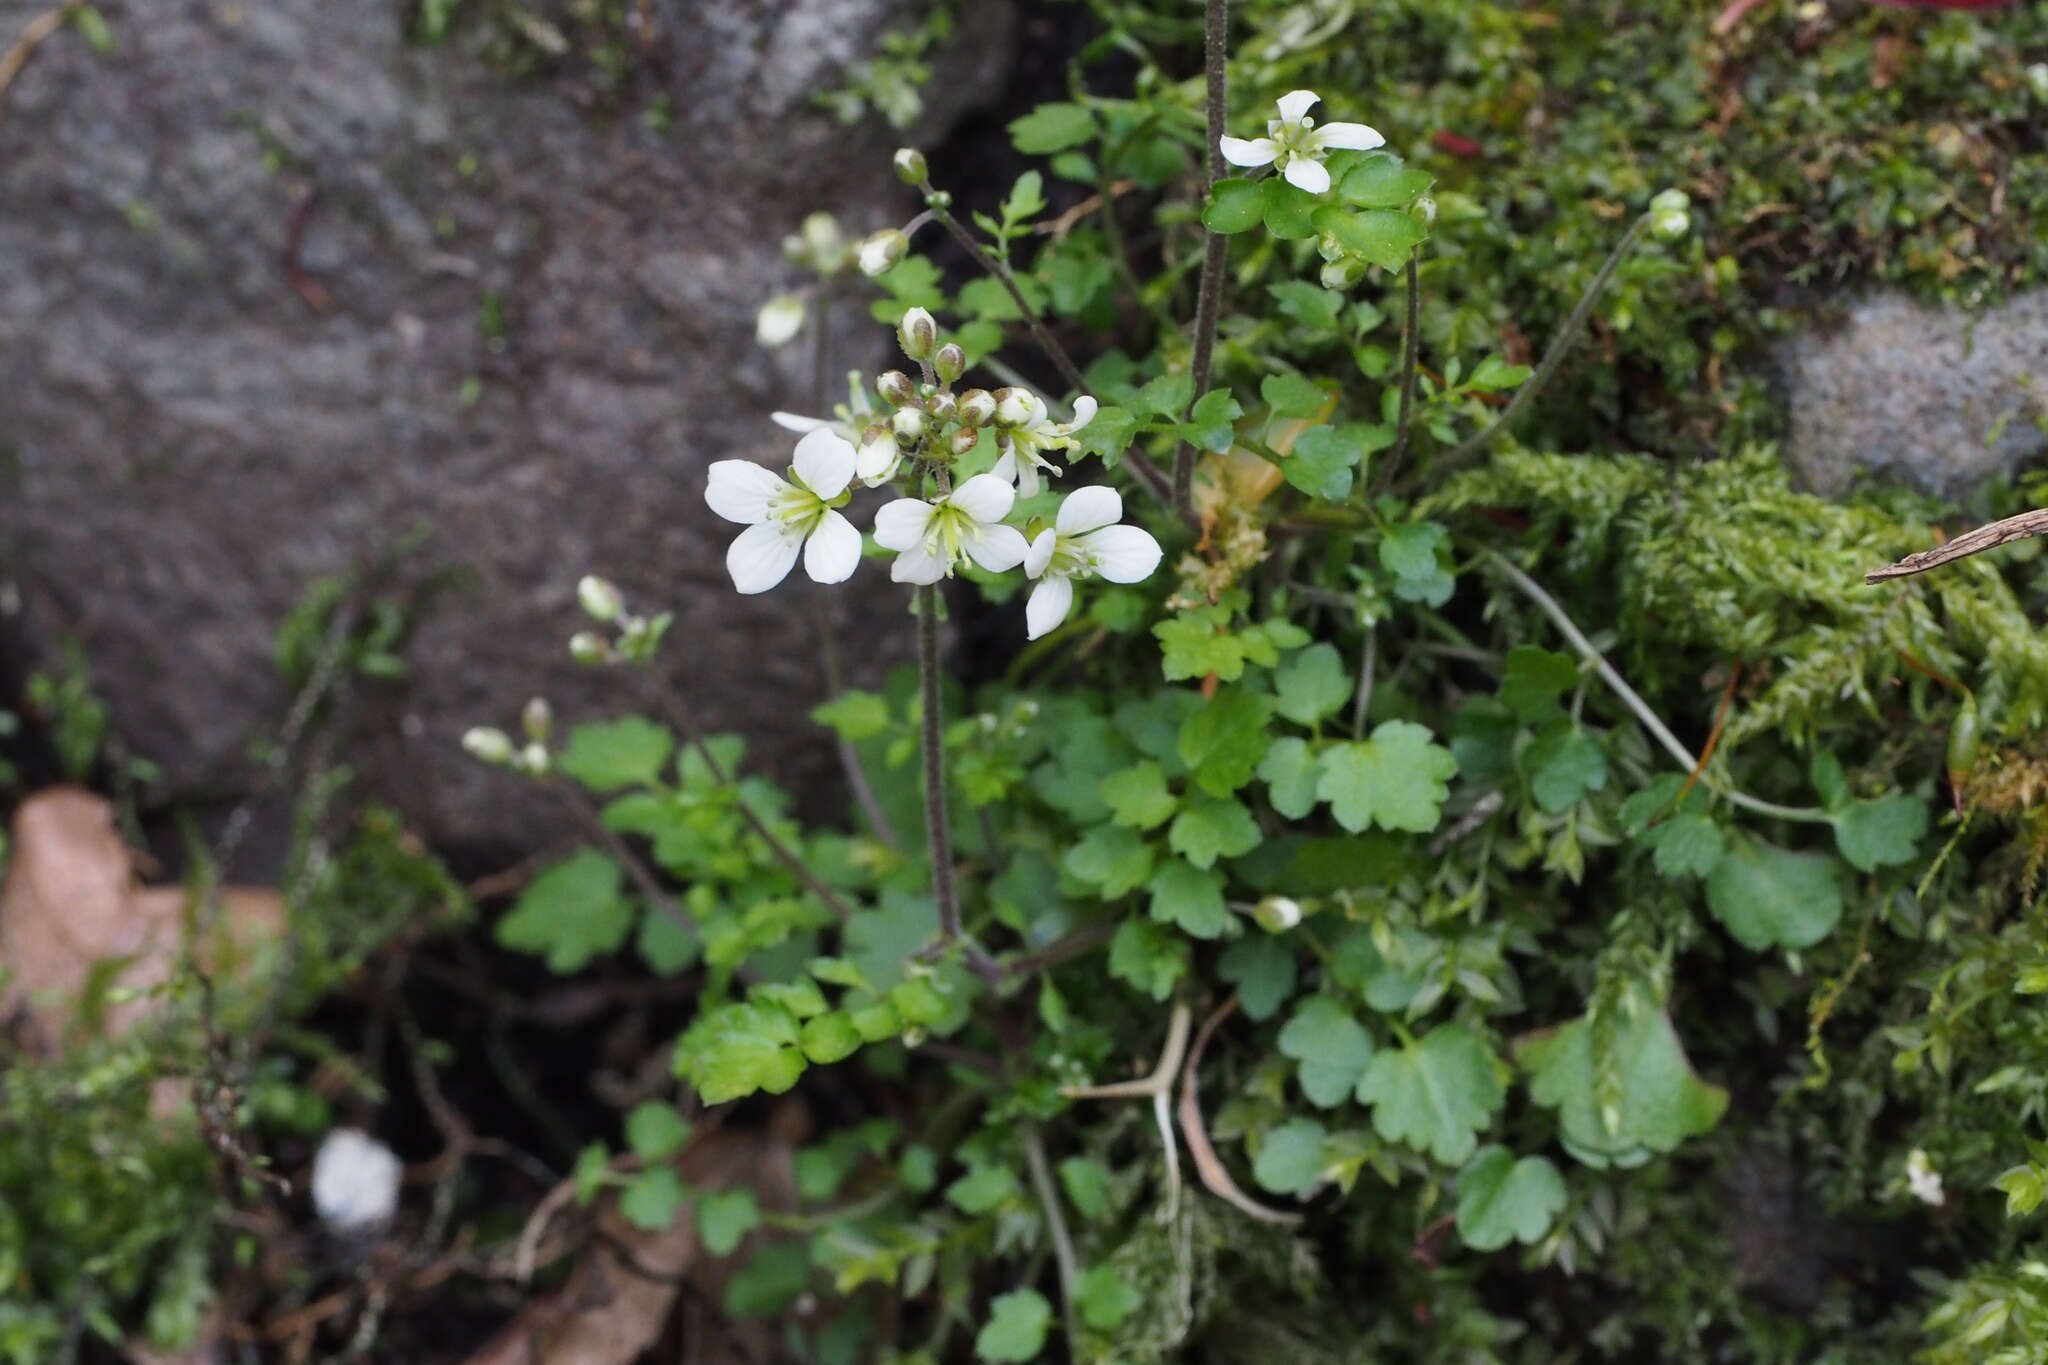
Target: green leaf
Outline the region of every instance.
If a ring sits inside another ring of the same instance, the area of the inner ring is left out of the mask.
[[[746,1235],[762,1223],[762,1214],[754,1192],[750,1188],[738,1187],[705,1194],[698,1199],[696,1210],[696,1223],[700,1239],[705,1248],[715,1256],[726,1256],[735,1251]]]
[[[586,847],[534,878],[495,928],[496,942],[505,947],[542,956],[552,971],[563,974],[579,971],[596,957],[618,950],[625,943],[633,924],[634,908],[621,893],[623,870],[607,856]]]
[[[1791,852],[1738,833],[1705,883],[1709,908],[1741,945],[1753,950],[1806,948],[1822,940],[1834,929],[1842,910],[1839,864],[1826,854]]]
[[[1196,796],[1174,819],[1168,835],[1169,847],[1198,868],[1209,869],[1219,858],[1237,856],[1248,852],[1260,842],[1262,833],[1250,810],[1236,799]]]
[[[1089,423],[1076,434],[1080,449],[1098,455],[1108,467],[1114,467],[1131,444],[1142,421],[1138,416],[1120,407],[1106,406],[1099,408]]]
[[[585,1145],[579,1152],[572,1172],[572,1176],[576,1191],[575,1199],[579,1206],[588,1207],[608,1182],[610,1157],[609,1147],[601,1141]]]
[[[1496,355],[1490,354],[1482,359],[1465,381],[1466,386],[1473,389],[1492,391],[1517,387],[1527,380],[1532,371],[1530,366],[1509,364]]]
[[[975,1167],[946,1188],[945,1198],[963,1212],[973,1216],[989,1213],[999,1205],[1017,1195],[1020,1188],[1016,1176],[1008,1167],[997,1165],[984,1165]]]
[[[1338,823],[1355,834],[1375,824],[1389,830],[1426,834],[1440,822],[1442,802],[1448,797],[1447,780],[1457,772],[1457,761],[1448,750],[1436,744],[1426,728],[1407,721],[1387,721],[1376,727],[1368,741],[1337,744],[1323,754],[1317,796],[1330,804]]]
[[[1357,1087],[1358,1101],[1372,1105],[1374,1125],[1382,1137],[1428,1152],[1443,1165],[1457,1165],[1469,1158],[1476,1146],[1476,1132],[1487,1124],[1504,1099],[1504,1090],[1495,1072],[1494,1059],[1484,1040],[1464,1024],[1452,1022],[1437,1026],[1416,1043],[1374,1054]]]
[[[1113,1265],[1100,1265],[1091,1268],[1077,1278],[1075,1300],[1086,1326],[1100,1332],[1112,1332],[1144,1303],[1144,1298]]]
[[[1052,1310],[1047,1300],[1036,1289],[1022,1288],[999,1296],[990,1303],[990,1317],[977,1334],[974,1346],[978,1359],[1003,1365],[1034,1360],[1043,1350],[1052,1320]]]
[[[1577,728],[1570,718],[1561,716],[1544,726],[1521,757],[1530,781],[1530,790],[1540,808],[1555,815],[1571,809],[1590,793],[1604,788],[1608,775],[1607,756],[1596,739]]]
[[[864,1041],[860,1030],[847,1012],[835,1011],[813,1017],[804,1023],[800,1037],[800,1045],[807,1059],[813,1063],[823,1065],[837,1062],[857,1051]]]
[[[1268,800],[1275,811],[1289,819],[1298,820],[1307,816],[1314,806],[1320,773],[1319,762],[1305,739],[1290,736],[1273,741],[1257,770],[1257,776],[1268,785]]]
[[[1532,1245],[1546,1234],[1567,1200],[1563,1178],[1548,1158],[1533,1156],[1518,1159],[1504,1146],[1490,1144],[1478,1151],[1457,1178],[1457,1226],[1462,1239],[1475,1250],[1490,1251],[1506,1246],[1510,1240]]]
[[[846,692],[812,709],[811,719],[836,731],[842,739],[855,743],[880,735],[890,728],[891,718],[887,701],[878,693],[854,690]]]
[[[1242,408],[1228,389],[1212,389],[1200,398],[1190,411],[1188,421],[1180,427],[1182,436],[1200,449],[1214,453],[1228,452],[1236,440],[1235,422],[1244,414]]]
[[[689,1124],[669,1103],[648,1099],[629,1112],[625,1125],[625,1134],[629,1148],[646,1162],[658,1162],[678,1151],[689,1136]]]
[[[1302,280],[1286,280],[1269,287],[1280,313],[1292,319],[1311,332],[1318,334],[1328,334],[1336,330],[1346,296],[1338,291],[1323,288]]]
[[[1260,182],[1263,204],[1263,220],[1267,229],[1273,236],[1288,240],[1298,240],[1315,234],[1314,214],[1319,202],[1319,198],[1297,188],[1278,176],[1272,176]]]
[[[1726,840],[1721,828],[1711,817],[1688,810],[1651,827],[1638,836],[1638,842],[1653,850],[1653,863],[1660,874],[1670,878],[1684,876],[1707,877],[1719,866],[1726,852]]]
[[[1147,919],[1131,917],[1121,923],[1110,943],[1109,966],[1111,975],[1156,1000],[1165,1000],[1177,981],[1189,968],[1189,950],[1187,941]]]
[[[1381,564],[1398,579],[1425,580],[1440,572],[1439,547],[1448,540],[1447,529],[1437,522],[1401,522],[1389,528],[1379,545],[1378,553]]]
[[[1107,1166],[1094,1158],[1071,1157],[1062,1160],[1057,1167],[1057,1174],[1068,1199],[1085,1219],[1092,1221],[1103,1219],[1110,1211],[1112,1176]]]
[[[1355,683],[1334,645],[1325,642],[1313,644],[1294,654],[1275,671],[1276,709],[1280,715],[1306,727],[1316,726],[1325,717],[1335,714],[1351,696]]]
[[[1298,970],[1294,951],[1281,938],[1260,934],[1240,938],[1231,944],[1218,961],[1218,976],[1236,987],[1242,1007],[1249,1018],[1259,1022],[1271,1017],[1294,989]]]
[[[632,1178],[621,1193],[618,1206],[622,1216],[635,1227],[648,1232],[664,1231],[670,1227],[689,1195],[676,1172],[668,1166],[657,1166],[642,1171]]]
[[[1095,886],[1101,899],[1114,900],[1143,884],[1151,873],[1154,857],[1152,849],[1135,831],[1119,826],[1098,826],[1087,831],[1062,859],[1062,867],[1070,876]]]
[[[1026,155],[1043,155],[1085,143],[1097,135],[1097,123],[1092,111],[1078,104],[1057,102],[1040,105],[1030,113],[1011,122],[1008,127],[1012,142],[1018,151]]]
[[[678,1042],[675,1063],[677,1073],[691,1082],[707,1105],[739,1098],[759,1090],[777,1094],[790,1090],[807,1066],[806,1057],[797,1049],[801,1026],[787,1011],[775,1006],[743,1002],[715,1008],[699,1016]]]
[[[1042,191],[1043,180],[1039,172],[1030,169],[1020,175],[1002,205],[1001,210],[1006,227],[1027,220],[1045,209],[1047,204]]]
[[[1605,1066],[1596,1058],[1593,1026],[1585,1017],[1516,1043],[1516,1060],[1531,1076],[1530,1094],[1537,1102],[1558,1111],[1561,1138],[1574,1159],[1595,1168],[1637,1166],[1655,1153],[1669,1153],[1685,1140],[1711,1130],[1727,1106],[1727,1091],[1702,1083],[1693,1072],[1668,1017],[1660,1010],[1615,1011],[1606,1035]],[[1599,1079],[1604,1075],[1611,1081],[1603,1096]]]
[[[1907,864],[1916,857],[1918,841],[1924,836],[1931,820],[1926,803],[1910,796],[1899,794],[1872,801],[1856,801],[1835,813],[1833,821],[1837,845],[1843,857],[1858,870],[1872,873],[1881,867]]]
[[[1314,212],[1313,228],[1334,241],[1341,250],[1387,270],[1395,270],[1405,265],[1415,249],[1428,235],[1424,226],[1408,213],[1387,209],[1367,209],[1352,211],[1331,205]]]
[[[720,1297],[721,1307],[728,1316],[736,1318],[763,1318],[783,1312],[805,1292],[812,1275],[810,1243],[807,1239],[769,1244],[757,1250],[728,1282]]]
[[[1317,426],[1304,431],[1297,437],[1289,454],[1281,463],[1282,472],[1290,484],[1309,496],[1328,501],[1342,501],[1350,495],[1356,471],[1364,454],[1364,447],[1354,436],[1352,427]]]
[[[659,976],[675,976],[696,961],[702,945],[681,913],[660,907],[651,907],[641,918],[635,942],[637,951],[650,970]]]
[[[1202,211],[1202,223],[1212,232],[1225,235],[1241,233],[1259,225],[1263,220],[1265,208],[1264,194],[1259,183],[1249,179],[1231,178],[1217,181]]]
[[[1293,370],[1265,376],[1260,385],[1261,398],[1277,415],[1297,417],[1314,417],[1319,415],[1329,402],[1329,396],[1321,386]]]
[[[1224,879],[1220,872],[1200,870],[1178,859],[1171,859],[1161,865],[1147,886],[1151,897],[1149,911],[1152,920],[1176,925],[1192,937],[1210,939],[1224,935],[1236,928],[1224,900]]]
[[[1572,656],[1521,644],[1509,650],[1498,695],[1522,725],[1533,726],[1560,713],[1559,697],[1577,685],[1580,673]],[[1432,545],[1428,568],[1435,568],[1434,549]]]
[[[1194,396],[1193,378],[1185,373],[1170,373],[1156,377],[1144,385],[1137,393],[1135,401],[1141,409],[1155,415],[1177,420],[1188,408]]]
[[[1271,1129],[1263,1136],[1253,1167],[1254,1180],[1263,1188],[1275,1194],[1300,1196],[1307,1193],[1323,1180],[1326,1129],[1319,1121],[1296,1117]]]
[[[1434,177],[1427,172],[1407,167],[1394,155],[1382,153],[1364,159],[1345,176],[1338,187],[1338,195],[1348,203],[1361,208],[1405,209],[1434,183]]]
[[[599,792],[656,783],[675,745],[668,729],[638,716],[627,716],[611,722],[576,726],[556,762],[556,767],[588,788]]]
[[[1168,788],[1161,766],[1149,760],[1103,777],[1097,790],[1116,823],[1139,829],[1153,829],[1171,817],[1179,803]]]
[[[1178,749],[1198,788],[1214,796],[1229,796],[1250,780],[1272,741],[1267,727],[1275,706],[1273,698],[1233,687],[1221,691],[1183,723],[1178,738]]]
[[[1314,995],[1300,1003],[1278,1037],[1279,1051],[1298,1062],[1298,1079],[1303,1092],[1312,1103],[1324,1109],[1336,1107],[1350,1097],[1374,1055],[1373,1039],[1337,998],[1329,995]]]

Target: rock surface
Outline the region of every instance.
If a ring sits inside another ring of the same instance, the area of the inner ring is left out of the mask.
[[[2036,289],[1978,314],[1926,307],[1898,294],[1878,293],[1854,303],[1829,327],[1790,339],[1779,347],[1776,360],[1787,390],[1790,418],[1787,455],[1810,489],[1829,496],[1843,493],[1862,471],[1942,496],[1959,497],[1987,478],[2010,472],[2048,446],[2048,292]]]
[[[367,794],[397,802],[430,839],[504,844],[560,832],[532,792],[459,754],[465,726],[508,723],[535,692],[573,719],[635,704],[626,682],[567,662],[577,575],[604,572],[640,607],[673,606],[672,661],[707,724],[750,731],[759,758],[799,782],[832,763],[804,714],[821,695],[815,589],[800,578],[765,598],[737,598],[721,566],[731,529],[702,505],[704,467],[735,454],[780,465],[792,439],[765,421],[769,409],[812,406],[805,346],[765,354],[752,341],[755,308],[799,280],[779,246],[807,212],[830,208],[852,234],[905,218],[913,205],[887,164],[898,135],[878,123],[846,129],[812,105],[907,7],[903,0],[636,0],[624,31],[593,31],[568,0],[525,7],[554,26],[522,33],[488,7],[457,6],[440,42],[416,42],[414,5],[168,0],[114,12],[114,47],[97,54],[70,28],[44,42],[6,94],[0,136],[0,559],[31,641],[78,637],[130,749],[163,765],[169,796],[246,787],[248,744],[274,735],[288,701],[271,660],[276,624],[314,582],[392,561],[410,613],[405,679],[360,687],[351,759]],[[917,136],[927,140],[1001,85],[1008,9],[983,7],[957,40]],[[871,675],[910,635],[885,574],[867,566],[834,598],[858,673]],[[10,39],[41,5],[0,4],[0,38]],[[874,369],[885,333],[830,363]]]

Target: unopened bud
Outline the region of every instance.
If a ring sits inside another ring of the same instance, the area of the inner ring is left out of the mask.
[[[974,449],[979,442],[980,432],[974,428],[962,427],[955,430],[949,439],[949,447],[955,456],[963,456]]]
[[[1276,934],[1284,932],[1298,925],[1302,918],[1301,906],[1293,899],[1281,896],[1268,896],[1258,901],[1253,910],[1253,918],[1266,932]]]
[[[1690,199],[1685,193],[1676,189],[1667,189],[1655,196],[1649,205],[1650,227],[1653,234],[1661,239],[1670,240],[1685,235],[1690,227],[1689,209]]]
[[[876,383],[877,393],[893,407],[901,407],[917,403],[918,398],[916,384],[902,371],[891,370],[879,376]]]
[[[903,351],[910,359],[924,361],[930,358],[938,344],[938,329],[932,314],[923,308],[913,308],[905,313],[898,327],[898,340]]]
[[[891,420],[891,429],[899,447],[913,445],[923,436],[925,428],[925,418],[923,413],[915,407],[902,407],[897,410]]]
[[[1422,195],[1415,200],[1411,211],[1414,216],[1426,225],[1433,225],[1439,212],[1437,203],[1432,196]]]
[[[932,395],[926,402],[926,410],[936,421],[945,422],[954,420],[957,412],[957,397],[952,392],[943,390]]]
[[[993,420],[997,406],[994,396],[984,389],[971,389],[959,396],[956,408],[956,420],[969,427],[979,427]]]
[[[462,746],[472,757],[491,764],[502,765],[510,762],[514,754],[514,749],[511,739],[502,730],[486,727],[479,727],[468,730],[462,737]]]
[[[998,426],[1014,427],[1027,425],[1033,416],[1034,396],[1026,389],[1015,387],[1006,387],[995,392],[996,408],[994,419]]]
[[[909,240],[905,233],[895,228],[888,228],[876,232],[861,240],[856,248],[856,262],[863,275],[873,277],[883,274],[900,261],[907,252]]]
[[[2038,62],[2030,65],[2024,73],[2034,98],[2048,103],[2048,62]]]
[[[802,329],[806,313],[804,298],[791,294],[774,296],[762,306],[757,316],[756,342],[766,348],[780,347],[794,338]]]
[[[522,727],[530,740],[540,742],[548,738],[552,725],[552,710],[545,698],[535,697],[528,702],[522,712]]]
[[[1363,279],[1369,264],[1362,258],[1354,256],[1341,256],[1322,264],[1319,280],[1324,288],[1348,291]]]
[[[520,753],[517,764],[520,768],[536,776],[547,774],[552,763],[547,747],[539,741],[527,744]]]
[[[582,609],[591,617],[601,622],[610,623],[616,621],[623,610],[623,599],[618,589],[608,581],[598,577],[586,575],[577,583],[577,596]]]
[[[948,343],[939,347],[932,358],[933,367],[941,380],[950,383],[961,377],[967,365],[967,360],[963,349],[956,344]]]
[[[893,166],[899,177],[908,184],[921,185],[928,179],[928,167],[926,159],[921,152],[913,148],[903,148],[896,151],[893,158]]]
[[[611,662],[613,658],[612,647],[604,638],[593,632],[584,631],[574,634],[569,641],[569,653],[576,662],[586,665],[597,665]]]
[[[856,455],[856,475],[865,481],[878,481],[887,478],[894,470],[902,455],[889,427],[877,424],[866,429]]]

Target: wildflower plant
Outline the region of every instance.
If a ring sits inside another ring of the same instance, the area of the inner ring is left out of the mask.
[[[1894,1218],[1924,1207],[1953,1216],[2015,1158],[1944,1141],[1928,1116],[1992,1074],[1997,1050],[1957,1021],[2033,932],[1988,907],[2034,877],[2041,859],[1998,864],[1999,894],[1971,882],[1971,856],[2034,820],[2048,669],[2013,583],[1988,566],[1884,599],[1860,575],[1926,542],[1911,506],[1805,497],[1762,444],[1731,444],[1704,463],[1609,446],[1558,453],[1544,392],[1611,351],[1620,308],[1648,313],[1703,274],[1721,231],[1713,184],[1612,183],[1604,250],[1557,267],[1576,295],[1537,336],[1451,301],[1510,210],[1442,177],[1422,112],[1305,84],[1349,6],[1250,7],[1235,28],[1209,0],[1201,81],[1172,78],[1148,37],[1131,96],[1077,89],[1010,127],[1031,168],[985,212],[957,205],[932,157],[904,148],[889,168],[923,200],[916,214],[842,246],[822,308],[864,301],[905,357],[828,415],[777,414],[776,458],[714,462],[703,487],[708,512],[742,526],[727,562],[737,592],[783,590],[798,560],[825,591],[901,592],[918,669],[818,708],[861,818],[853,835],[812,828],[673,692],[660,718],[473,734],[472,752],[552,786],[594,837],[522,894],[499,934],[565,971],[630,947],[652,971],[702,976],[673,1060],[684,1096],[662,1131],[836,1067],[871,1110],[820,1133],[798,1158],[803,1211],[785,1216],[682,1189],[655,1151],[625,1176],[598,1150],[590,1167],[644,1227],[694,1215],[708,1244],[735,1255],[751,1312],[829,1291],[854,1323],[920,1323],[930,1344],[878,1358],[1169,1360],[1192,1351],[1260,1358],[1549,1359],[1513,1344],[1563,1330],[1628,1359],[1613,1293],[1664,1294],[1674,1340],[1760,1327],[1704,1290],[1666,1285],[1639,1245],[1646,1225],[1702,1237],[1706,1163],[1731,1160],[1729,1084],[1742,1075],[1781,1099],[1781,1129],[1849,1124],[1861,1145],[1829,1178]],[[596,665],[654,661],[666,620],[589,579],[575,656]],[[970,690],[946,675],[939,644],[948,617],[1001,633],[993,680]],[[2028,1264],[1951,1287],[1936,1325],[2035,1295]],[[1883,1134],[1865,1101],[1891,1067],[1912,1069],[1918,1105]],[[1369,1298],[1312,1291],[1319,1256],[1386,1289]],[[1912,1007],[1870,998],[1869,963],[1919,983]],[[921,249],[943,233],[976,273],[949,280]],[[1977,963],[1954,982],[1917,957],[1940,942]],[[2048,1077],[2048,1046],[2010,1029],[2001,1045]],[[2002,1187],[2039,1195],[2038,1158]]]

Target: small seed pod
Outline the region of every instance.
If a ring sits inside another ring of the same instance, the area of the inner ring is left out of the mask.
[[[916,384],[902,371],[891,370],[880,375],[876,382],[877,391],[884,400],[894,407],[901,407],[915,404],[918,400]]]
[[[932,357],[933,368],[941,380],[950,384],[963,374],[967,363],[964,351],[958,344],[948,343],[939,347]]]
[[[922,153],[915,148],[901,148],[894,153],[893,166],[899,177],[908,184],[917,185],[923,184],[928,178],[928,164]]]
[[[929,360],[938,344],[938,333],[935,320],[930,312],[922,308],[911,308],[903,317],[898,328],[898,340],[903,351],[910,359],[922,361]]]
[[[891,420],[891,428],[899,447],[915,445],[924,435],[926,422],[924,413],[915,407],[902,407],[897,410]]]
[[[988,424],[994,417],[997,406],[994,396],[984,389],[971,389],[959,396],[956,409],[957,420],[967,427],[977,427]]]
[[[963,456],[974,449],[979,439],[980,432],[974,428],[962,427],[955,430],[949,439],[949,447],[955,456]]]
[[[586,575],[578,581],[577,590],[579,604],[588,615],[601,622],[614,622],[623,610],[623,599],[618,589],[608,581],[595,576]]]
[[[1977,701],[1973,693],[1966,693],[1952,721],[1947,743],[1946,767],[1957,812],[1964,810],[1963,791],[1977,760],[1981,746],[1981,720]]]
[[[538,742],[544,742],[549,736],[552,726],[552,710],[545,698],[535,697],[528,702],[522,712],[522,726],[529,739]]]
[[[611,646],[598,634],[586,631],[574,634],[569,641],[569,651],[573,660],[580,664],[597,665],[611,662],[613,657]]]
[[[462,737],[462,747],[473,757],[491,764],[502,765],[512,761],[514,749],[511,739],[501,730],[488,727],[477,727],[469,730]]]

